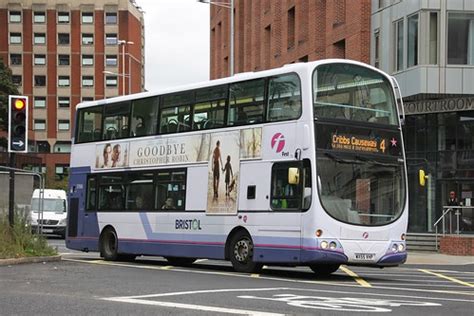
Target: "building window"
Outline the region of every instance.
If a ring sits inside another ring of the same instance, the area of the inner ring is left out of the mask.
[[[85,66],[92,66],[93,64],[93,55],[82,55],[82,65]]]
[[[34,44],[45,44],[46,42],[46,37],[45,33],[34,33]]]
[[[68,24],[70,21],[70,17],[69,12],[58,12],[58,23],[61,24]]]
[[[89,102],[94,100],[94,98],[92,97],[82,97],[81,101],[84,102]]]
[[[39,130],[37,131],[46,130],[46,120],[42,119],[35,119],[34,122],[34,130]]]
[[[33,77],[35,78],[34,79],[35,87],[42,87],[46,86],[46,76],[42,75],[37,75]]]
[[[118,62],[117,61],[117,55],[106,55],[106,66],[117,66]]]
[[[10,54],[10,64],[13,65],[21,65],[22,63],[22,55],[20,54]]]
[[[22,42],[22,37],[21,33],[12,32],[11,34],[10,32],[10,44],[21,44]]]
[[[21,11],[10,11],[9,14],[9,19],[10,23],[21,23]]]
[[[62,45],[66,45],[70,43],[70,35],[67,33],[59,33],[58,36],[58,44]]]
[[[45,13],[46,12],[34,12],[34,23],[44,23],[46,22]]]
[[[70,85],[70,77],[68,76],[59,76],[58,79],[58,86],[61,87],[69,87]]]
[[[45,108],[46,106],[46,97],[35,96],[34,99],[33,104],[34,108]]]
[[[395,29],[394,27],[395,33],[395,70],[398,71],[403,69],[403,50],[404,52],[403,37],[404,27],[403,20],[398,20],[400,21],[395,22]]]
[[[46,55],[42,54],[35,54],[34,57],[34,64],[37,65],[45,65],[46,63]]]
[[[82,12],[82,23],[85,24],[89,24],[93,23],[93,17],[94,13],[92,12]]]
[[[82,44],[85,45],[92,45],[94,43],[93,34],[85,33],[83,33],[82,36]]]
[[[449,13],[448,18],[448,64],[469,65],[474,65],[474,13]]]
[[[71,151],[71,142],[63,141],[59,141],[57,142],[56,142],[53,148],[53,152],[58,153],[70,153]]]
[[[68,176],[68,172],[69,167],[68,165],[60,164],[56,164],[55,167],[55,172],[56,178],[57,180],[61,180],[66,177]]]
[[[69,130],[70,126],[70,121],[68,120],[58,120],[58,130],[61,131],[65,131]]]
[[[293,48],[295,45],[295,7],[293,7],[288,11],[287,24],[288,28],[287,41],[287,45],[288,49]]]
[[[106,12],[105,17],[105,23],[108,24],[117,24],[117,13],[115,12]]]
[[[115,33],[107,33],[106,36],[106,45],[117,45],[117,34]]]
[[[107,76],[106,79],[106,86],[109,87],[116,87],[118,83],[117,78],[116,76]]]
[[[61,67],[62,66],[70,65],[70,56],[68,55],[60,54],[62,55],[58,55],[58,63]]]
[[[82,86],[85,87],[92,87],[94,85],[94,81],[93,76],[82,76]]]
[[[37,141],[36,143],[37,151],[41,153],[50,153],[50,145],[48,141]],[[45,170],[44,172],[46,172]]]
[[[12,75],[12,80],[13,84],[17,86],[21,86],[22,84],[22,76],[20,75]]]
[[[58,104],[59,108],[69,108],[70,106],[70,98],[68,97],[58,97]]]
[[[418,65],[418,26],[419,16],[420,15],[416,14],[411,16],[407,19],[408,30],[407,45],[407,66],[410,67]]]
[[[379,56],[380,49],[380,33],[378,29],[374,31],[374,65],[376,68],[380,68],[380,59],[379,61],[380,55]]]
[[[430,12],[429,17],[429,64],[437,64],[438,62],[438,13],[436,12]]]

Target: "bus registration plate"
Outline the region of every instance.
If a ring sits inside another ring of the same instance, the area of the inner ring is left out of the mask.
[[[359,260],[368,261],[373,260],[375,256],[375,254],[373,253],[355,253],[355,259]]]

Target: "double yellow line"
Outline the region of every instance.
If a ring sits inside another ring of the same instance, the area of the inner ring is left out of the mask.
[[[451,277],[438,273],[436,273],[432,271],[424,269],[419,269],[419,271],[436,276],[450,281],[456,283],[466,286],[470,287],[474,287],[474,284],[462,281],[458,279]]]

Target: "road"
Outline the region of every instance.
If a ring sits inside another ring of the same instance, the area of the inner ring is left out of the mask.
[[[309,268],[301,267],[295,268],[267,267],[259,274],[244,274],[234,272],[228,262],[208,260],[201,260],[188,267],[172,267],[162,257],[141,257],[133,262],[106,262],[100,259],[96,253],[89,254],[71,251],[64,247],[64,240],[50,238],[49,242],[63,255],[63,261],[40,264],[26,264],[0,268],[0,303],[2,315],[19,314],[47,314],[54,315],[65,314],[82,315],[86,314],[195,315],[220,315],[224,314],[249,315],[352,314],[357,313],[390,312],[395,315],[471,315],[474,305],[474,275],[473,266],[422,266],[408,265],[384,270],[358,267],[342,267],[330,277],[318,280]]]

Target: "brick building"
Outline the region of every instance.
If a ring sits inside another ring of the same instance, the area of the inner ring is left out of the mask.
[[[49,180],[60,179],[67,174],[72,133],[74,129],[75,105],[82,101],[105,98],[124,94],[140,92],[144,87],[144,28],[143,13],[133,0],[30,0],[26,1],[12,0],[0,0],[0,59],[12,69],[13,79],[22,94],[29,96],[30,101],[29,126],[29,151],[42,158],[42,170],[46,170]]]
[[[234,0],[235,61],[234,61],[235,73],[255,71],[277,67],[290,63],[316,60],[326,58],[344,58],[358,60],[368,63],[370,51],[371,0],[350,1],[346,0],[258,0],[252,1]],[[229,76],[230,34],[230,10],[226,7],[211,5],[210,23],[211,41],[211,64],[210,75],[211,79]]]

